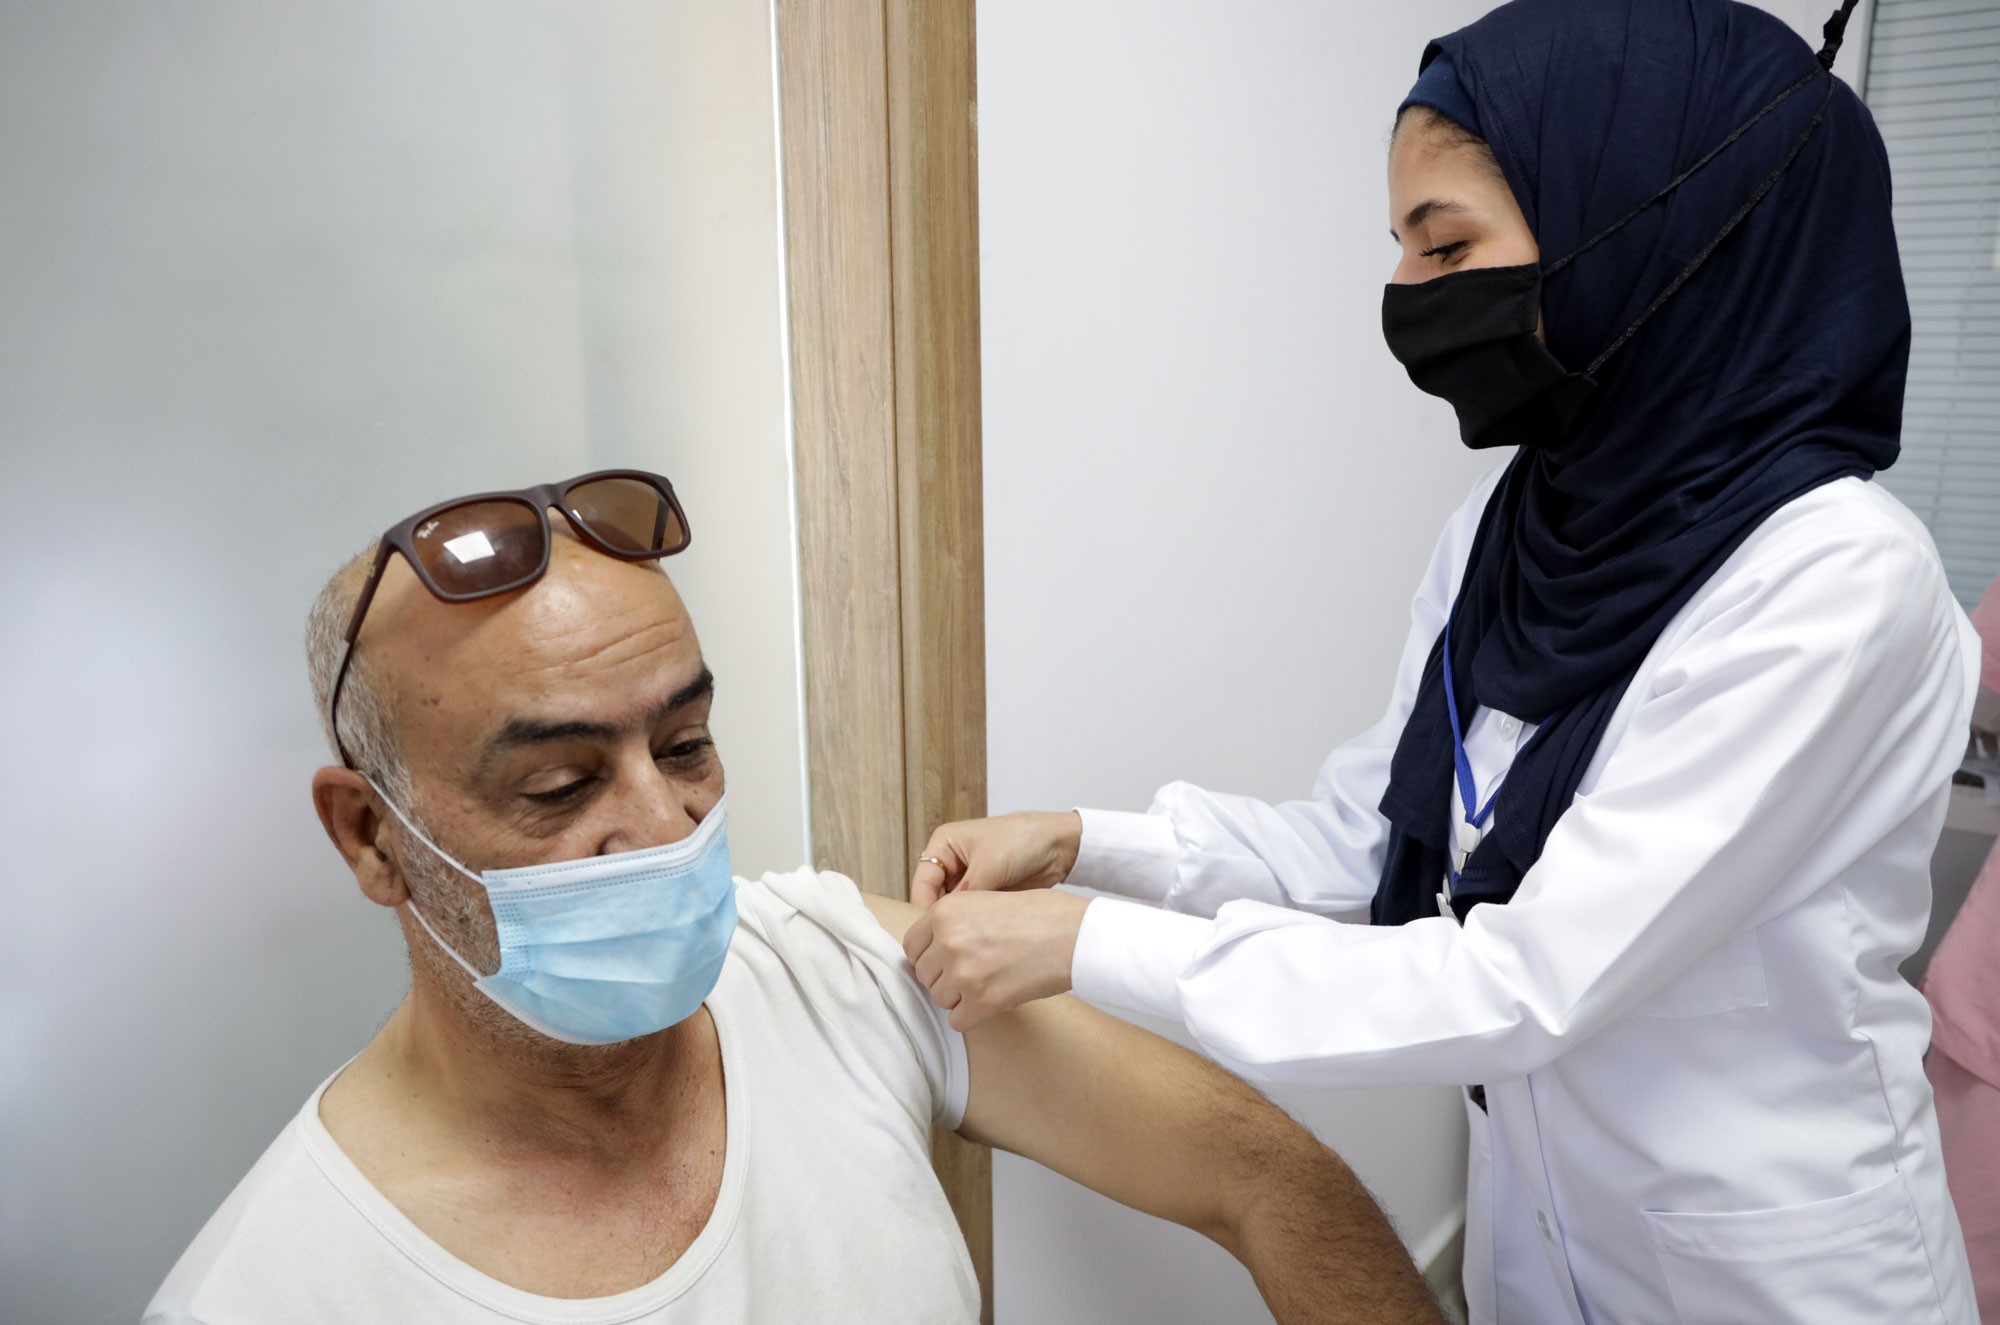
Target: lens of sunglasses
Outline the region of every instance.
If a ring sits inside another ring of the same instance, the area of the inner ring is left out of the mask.
[[[677,510],[663,492],[646,480],[628,477],[607,477],[576,485],[565,493],[571,511],[591,533],[613,551],[640,555],[681,550],[688,534]]]
[[[411,539],[423,568],[439,592],[454,596],[490,593],[530,578],[541,567],[547,549],[540,514],[526,502],[515,500],[489,500],[458,505],[424,521],[413,530]]]

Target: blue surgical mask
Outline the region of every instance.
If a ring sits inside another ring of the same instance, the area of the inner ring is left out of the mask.
[[[431,938],[473,977],[477,989],[520,1021],[550,1038],[574,1044],[606,1045],[646,1036],[691,1017],[717,984],[738,920],[726,833],[726,796],[713,807],[690,837],[661,847],[511,869],[474,872],[439,848],[386,795],[382,797],[406,828],[444,861],[485,886],[496,925],[502,964],[496,973],[484,976],[443,940],[413,901],[410,908]]]

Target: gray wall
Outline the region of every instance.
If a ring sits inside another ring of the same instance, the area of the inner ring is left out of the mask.
[[[697,541],[672,569],[686,591],[720,682],[716,726],[735,789],[732,843],[741,868],[792,867],[804,854],[768,6],[763,0],[345,0],[340,5],[241,0],[11,0],[0,8],[0,450],[12,512],[0,530],[0,841],[0,1065],[0,1318],[12,1325],[131,1320],[186,1241],[314,1086],[362,1044],[401,995],[406,968],[393,918],[362,900],[312,817],[306,780],[325,757],[308,703],[299,638],[309,596],[340,560],[417,505],[478,487],[523,485],[618,462],[660,468],[682,489]]]

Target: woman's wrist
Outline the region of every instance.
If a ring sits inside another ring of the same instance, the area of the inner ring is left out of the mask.
[[[1074,870],[1080,851],[1083,826],[1081,815],[1072,810],[1050,814],[1050,844],[1052,881],[1058,884],[1064,882]]]

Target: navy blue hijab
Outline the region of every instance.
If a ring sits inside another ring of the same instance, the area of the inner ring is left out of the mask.
[[[1570,436],[1518,451],[1486,507],[1451,615],[1452,666],[1462,721],[1481,704],[1541,724],[1500,787],[1493,828],[1462,869],[1452,908],[1509,900],[1568,805],[1636,668],[1671,618],[1760,523],[1785,503],[1828,481],[1884,469],[1896,459],[1911,327],[1891,218],[1888,158],[1870,115],[1846,85],[1818,71],[1815,53],[1775,17],[1730,0],[1515,0],[1428,47],[1423,63],[1447,56],[1549,266],[1641,205],[1799,80],[1809,80],[1672,193],[1544,279],[1542,302],[1548,347],[1565,366],[1579,371],[1612,346],[1771,176],[1819,115],[1793,162],[1697,271],[1598,370],[1594,402]],[[1379,925],[1436,914],[1455,781],[1439,638],[1433,648],[1380,805],[1393,829],[1372,912]]]

